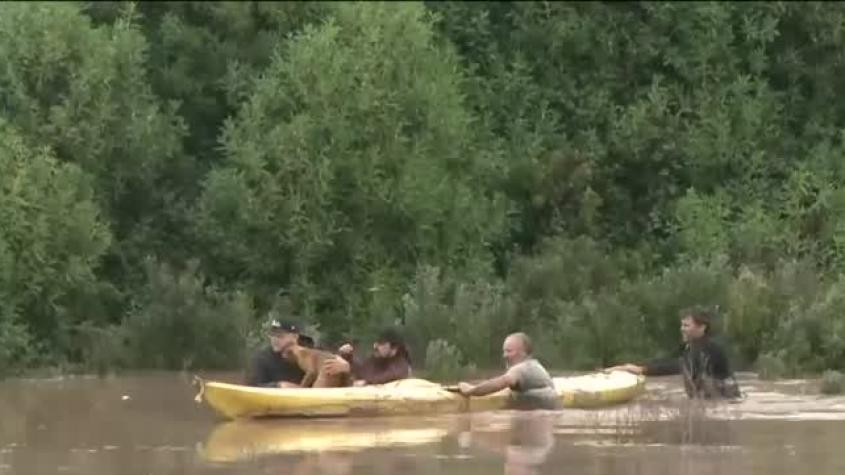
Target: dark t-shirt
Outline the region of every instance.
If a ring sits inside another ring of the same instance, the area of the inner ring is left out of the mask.
[[[245,384],[250,386],[271,387],[277,386],[279,382],[287,382],[299,384],[302,380],[304,376],[304,372],[296,365],[286,360],[278,353],[273,351],[272,347],[268,346],[256,353],[247,372],[245,380]]]

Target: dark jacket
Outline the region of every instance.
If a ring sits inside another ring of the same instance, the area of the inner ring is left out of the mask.
[[[296,365],[283,358],[280,353],[273,351],[272,347],[268,346],[256,353],[247,372],[245,380],[245,384],[250,386],[269,387],[276,387],[281,381],[298,384],[303,380],[304,372]]]
[[[730,366],[726,353],[720,345],[707,336],[700,340],[682,345],[678,356],[657,360],[646,364],[644,374],[648,376],[673,375],[679,374],[683,375],[685,389],[688,396],[692,398],[712,399],[717,398],[737,398],[742,396]]]
[[[346,358],[350,363],[351,371],[354,379],[359,380],[363,380],[368,384],[382,384],[410,377],[411,373],[411,367],[409,361],[405,356],[398,354],[391,358],[377,358],[371,356],[362,361],[358,360],[351,356]]]

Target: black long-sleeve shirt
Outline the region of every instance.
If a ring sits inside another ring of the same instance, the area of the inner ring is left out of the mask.
[[[711,398],[716,397],[734,398],[740,396],[740,392],[733,375],[726,353],[721,346],[709,338],[706,337],[700,340],[683,345],[678,356],[651,361],[644,366],[644,374],[648,376],[654,376],[682,374],[684,378],[685,389],[689,397]]]
[[[279,382],[286,382],[300,384],[304,376],[304,372],[296,365],[283,358],[280,353],[273,351],[272,347],[269,346],[256,353],[247,372],[245,379],[245,384],[250,386],[271,387],[277,387]]]
[[[382,384],[410,377],[412,371],[411,366],[408,360],[404,355],[397,355],[390,358],[379,358],[371,356],[363,360],[359,360],[352,355],[345,355],[344,357],[350,364],[350,369],[355,380],[363,380],[368,384]]]

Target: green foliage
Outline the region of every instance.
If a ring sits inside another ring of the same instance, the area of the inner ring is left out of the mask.
[[[218,135],[225,119],[236,112],[251,82],[271,62],[273,50],[279,42],[309,23],[319,21],[326,13],[328,5],[318,2],[192,2],[142,2],[132,6],[138,13],[137,22],[149,41],[148,56],[149,81],[154,92],[163,99],[178,104],[178,114],[185,119],[188,132],[186,143],[189,153],[201,160],[213,163],[212,159],[219,158]],[[123,2],[90,2],[85,9],[99,24],[108,25],[120,20],[129,7]]]
[[[425,374],[427,378],[438,381],[456,381],[464,378],[471,374],[475,371],[475,366],[471,364],[467,364],[463,353],[454,345],[443,339],[435,339],[430,341],[426,347],[425,356]]]
[[[128,355],[133,366],[159,369],[220,368],[240,367],[245,361],[243,352],[246,348],[247,326],[252,320],[253,309],[247,296],[241,293],[222,292],[206,285],[203,278],[197,271],[197,262],[191,262],[187,268],[180,270],[149,260],[146,264],[148,284],[135,303],[135,307],[125,320],[123,331],[128,343]]]
[[[828,370],[823,373],[821,387],[820,385],[820,393],[830,395],[842,394],[845,390],[845,375],[838,371],[832,370]]]
[[[461,268],[486,260],[486,247],[503,229],[504,207],[494,193],[484,193],[485,176],[493,170],[497,159],[475,146],[471,116],[463,107],[459,88],[461,78],[451,52],[437,46],[424,9],[414,4],[341,4],[332,19],[320,27],[309,27],[277,54],[234,121],[228,123],[222,136],[228,163],[210,173],[198,210],[198,229],[210,248],[208,263],[214,273],[232,277],[243,272],[256,284],[271,282],[292,292],[306,313],[317,313],[324,323],[349,329],[364,322],[370,300],[376,291],[397,298],[419,262]]]
[[[405,3],[254,2],[4,3],[0,20],[0,359],[3,372],[40,364],[104,371],[122,367],[235,366],[243,349],[264,343],[255,317],[295,313],[317,328],[324,342],[366,339],[383,325],[404,321],[415,354],[487,366],[496,363],[504,334],[524,329],[535,338],[539,356],[555,366],[584,368],[671,351],[678,342],[678,310],[698,303],[718,310],[718,332],[735,349],[737,365],[780,377],[845,365],[843,304],[845,257],[845,138],[843,6],[838,4],[758,3],[439,2]]]
[[[779,325],[776,336],[788,365],[795,370],[802,369],[812,371],[821,371],[827,368],[845,366],[845,313],[845,279],[841,278],[822,291],[808,308],[793,307],[791,313],[786,320]]]
[[[79,363],[74,365],[77,370],[86,371],[93,371],[100,375],[104,375],[114,370],[130,367],[133,363],[129,345],[130,339],[126,332],[127,328],[121,325],[103,325],[88,321],[84,321],[72,329],[71,346],[70,355]]]
[[[105,262],[111,282],[121,283],[141,274],[138,269],[142,257],[148,253],[172,253],[183,225],[178,210],[179,185],[194,178],[190,161],[182,155],[181,146],[184,129],[181,119],[153,94],[147,80],[146,63],[148,44],[128,13],[109,25],[95,27],[76,4],[59,2],[34,4],[11,2],[4,5],[0,21],[0,61],[4,66],[0,72],[0,112],[30,143],[50,146],[59,160],[77,165],[93,178],[96,201],[104,211],[117,240]]]
[[[48,358],[59,356],[67,349],[64,345],[68,326],[83,319],[94,317],[84,305],[87,297],[98,292],[98,282],[94,271],[110,243],[110,234],[92,197],[92,189],[86,176],[76,165],[58,162],[48,149],[29,147],[16,130],[0,117],[0,267],[0,332],[3,336],[4,360],[22,363],[26,359],[30,336],[48,346],[41,356]]]
[[[760,379],[767,380],[776,380],[785,377],[789,374],[789,370],[783,360],[777,355],[767,353],[760,356],[755,363],[757,374]]]
[[[423,266],[418,271],[408,293],[403,296],[402,315],[412,353],[428,355],[432,342],[440,340],[445,344],[459,348],[462,356],[456,361],[489,366],[499,361],[502,339],[514,323],[515,307],[505,294],[501,285],[492,284],[482,279],[464,281],[442,273],[438,268]],[[438,352],[442,346],[436,346]],[[428,368],[428,356],[425,362]]]
[[[0,378],[15,373],[28,365],[35,359],[34,342],[31,336],[23,325],[22,325],[5,317],[0,320]]]

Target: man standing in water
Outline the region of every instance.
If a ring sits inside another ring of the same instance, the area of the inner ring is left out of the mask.
[[[689,398],[713,399],[718,398],[732,399],[741,397],[741,393],[731,370],[728,359],[723,348],[710,338],[712,317],[710,313],[702,309],[690,309],[681,312],[681,325],[680,329],[683,341],[683,345],[679,356],[658,360],[643,365],[625,364],[609,368],[605,371],[623,370],[639,375],[656,376],[682,374],[686,392]]]
[[[515,409],[557,409],[560,405],[558,395],[551,377],[542,364],[532,356],[532,346],[531,341],[525,333],[515,333],[506,337],[503,344],[503,356],[508,367],[507,371],[502,375],[475,385],[462,382],[458,387],[460,393],[466,397],[488,395],[507,388],[511,389],[511,407]]]

